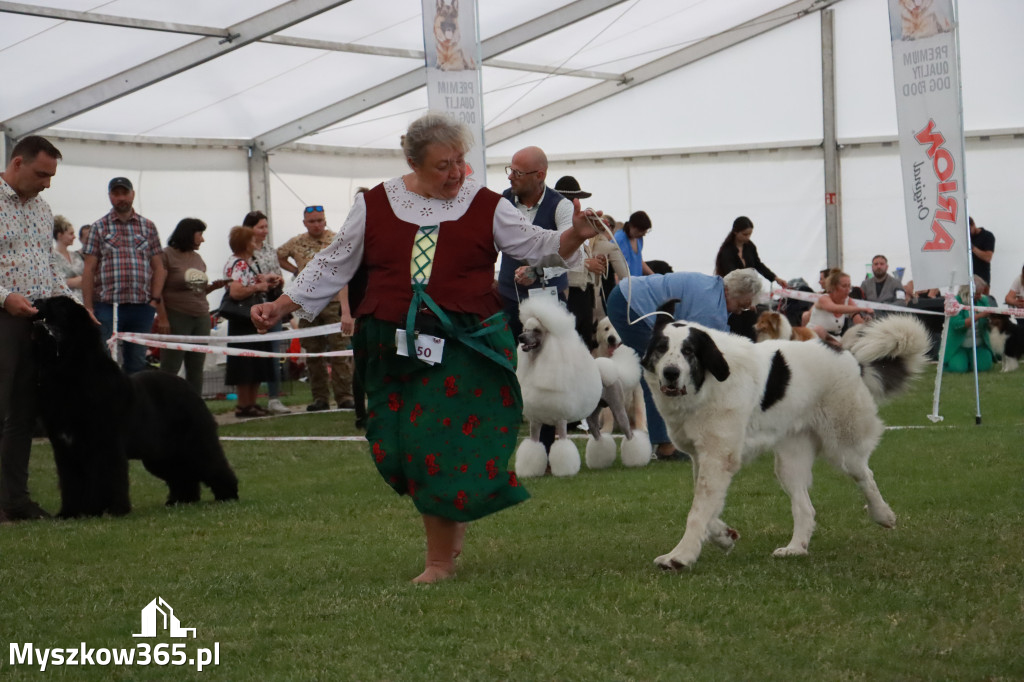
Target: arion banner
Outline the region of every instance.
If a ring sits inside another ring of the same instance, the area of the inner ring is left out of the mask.
[[[917,289],[967,284],[970,273],[970,245],[967,221],[962,114],[956,16],[952,0],[889,0],[889,10],[901,161],[913,281]]]
[[[424,46],[427,76],[428,106],[433,111],[447,112],[454,120],[466,124],[474,134],[474,146],[466,155],[470,173],[480,185],[486,185],[486,171],[483,134],[484,130],[477,14],[476,0],[422,0],[422,12],[424,28]]]

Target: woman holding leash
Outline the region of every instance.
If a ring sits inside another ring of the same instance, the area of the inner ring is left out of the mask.
[[[510,203],[466,176],[465,154],[473,141],[467,128],[440,114],[427,114],[411,124],[401,144],[411,171],[360,194],[334,242],[311,261],[276,302],[253,306],[252,321],[263,331],[289,312],[310,319],[362,269],[368,277],[364,297],[356,313],[358,321],[354,342],[357,366],[364,380],[369,401],[367,436],[377,469],[397,493],[409,495],[422,517],[427,541],[426,568],[413,582],[432,583],[453,576],[467,523],[528,499],[528,494],[506,467],[521,423],[521,397],[513,367],[515,345],[492,285],[498,251],[532,264],[573,267],[579,263],[581,244],[596,233],[576,201],[572,229],[560,233],[535,227]]]

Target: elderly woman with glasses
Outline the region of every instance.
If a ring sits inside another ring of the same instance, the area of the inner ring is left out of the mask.
[[[401,143],[410,171],[357,196],[353,208],[333,243],[310,262],[276,302],[253,307],[252,318],[257,327],[265,330],[290,311],[303,318],[314,315],[355,276],[366,277],[365,293],[357,310],[356,359],[369,399],[367,438],[378,471],[397,493],[409,495],[422,517],[427,543],[425,569],[413,582],[430,583],[454,576],[454,560],[461,552],[467,523],[521,502],[529,497],[507,466],[521,423],[521,395],[514,371],[515,345],[493,288],[494,266],[500,252],[535,265],[574,266],[580,262],[580,246],[596,233],[576,203],[572,228],[560,233],[532,226],[508,201],[467,177],[465,154],[473,141],[467,128],[444,115],[429,113],[411,124]]]

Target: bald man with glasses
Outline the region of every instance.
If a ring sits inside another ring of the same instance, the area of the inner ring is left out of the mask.
[[[545,229],[561,232],[572,227],[573,204],[558,192],[545,185],[548,163],[545,153],[539,147],[527,147],[515,153],[510,164],[505,169],[511,187],[502,194],[521,211],[531,223]],[[556,291],[563,302],[568,298],[568,278],[565,270],[561,268],[546,268],[541,272],[522,262],[503,255],[498,278],[498,291],[513,334],[517,336],[523,331],[519,316],[519,303],[532,295],[541,295],[538,290]]]
[[[339,409],[351,409],[355,407],[352,384],[353,362],[351,357],[305,358],[313,399],[306,411],[313,412],[330,409],[330,396],[331,386]],[[277,258],[282,269],[296,275],[321,251],[332,243],[336,234],[327,228],[324,206],[312,205],[304,208],[302,221],[307,233],[292,238],[277,249]],[[320,314],[310,322],[299,320],[299,328],[324,325],[340,325],[341,333],[302,339],[302,347],[308,354],[349,349],[354,323],[348,300],[347,287],[339,292],[337,299],[328,304]],[[329,359],[331,369],[329,382],[327,364]]]

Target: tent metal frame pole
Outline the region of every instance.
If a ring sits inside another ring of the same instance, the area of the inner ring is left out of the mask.
[[[826,232],[826,260],[828,267],[843,267],[841,180],[840,171],[839,145],[837,140],[834,34],[834,11],[829,8],[821,12],[822,101],[823,105],[823,138],[824,176]]]
[[[254,145],[248,148],[248,157],[247,164],[249,185],[250,211],[260,211],[269,216],[271,206],[270,175],[268,154]],[[268,234],[272,242],[272,234]]]

